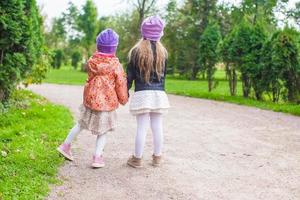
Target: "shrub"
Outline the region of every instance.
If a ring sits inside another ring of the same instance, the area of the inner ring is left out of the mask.
[[[211,92],[213,87],[214,75],[216,68],[215,66],[218,60],[217,47],[220,40],[221,36],[218,25],[214,24],[209,24],[203,33],[200,38],[199,53],[199,57],[198,64],[203,68],[206,73],[208,82],[208,88],[209,92]]]
[[[284,85],[287,90],[287,97],[288,101],[293,102],[299,102],[299,95],[300,91],[299,84],[299,75],[300,67],[298,57],[298,50],[296,40],[297,32],[290,29],[286,28],[282,30],[275,33],[271,40],[272,44],[272,58],[273,68],[277,73],[277,77],[282,80]]]
[[[71,58],[71,63],[74,69],[77,69],[78,65],[78,64],[82,59],[82,54],[78,51],[76,51],[72,53]]]
[[[8,100],[11,92],[21,81],[29,77],[42,77],[45,73],[45,69],[38,71],[44,74],[37,73],[35,70],[44,52],[43,44],[44,44],[42,28],[42,20],[37,7],[35,0],[16,0],[14,1],[0,1],[0,75],[0,101],[4,102]]]

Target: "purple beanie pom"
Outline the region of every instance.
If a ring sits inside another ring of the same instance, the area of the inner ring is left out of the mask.
[[[118,34],[111,29],[109,28],[110,29],[106,29],[100,33],[97,37],[96,42],[98,51],[102,52],[103,53],[111,54],[116,52],[119,40],[119,38]]]
[[[150,16],[143,21],[141,27],[141,33],[143,38],[148,39],[154,41],[158,41],[163,35],[164,25],[164,21],[158,16]]]

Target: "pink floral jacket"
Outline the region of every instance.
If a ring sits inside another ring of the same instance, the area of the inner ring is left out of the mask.
[[[117,109],[119,105],[119,103],[123,105],[127,103],[128,99],[128,95],[126,75],[117,57],[110,55],[101,54],[97,52],[87,61],[88,79],[84,88],[83,101],[84,105],[89,108],[96,111],[111,111]]]

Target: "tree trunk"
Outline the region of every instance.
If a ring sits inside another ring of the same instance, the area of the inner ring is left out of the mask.
[[[246,99],[247,98],[249,97],[251,86],[250,80],[248,76],[249,75],[247,75],[244,73],[242,73],[242,79],[243,95]]]
[[[225,79],[228,80],[229,80],[228,74],[229,72],[229,63],[226,63],[225,66],[225,73],[226,71],[225,75],[226,75]]]
[[[280,93],[280,87],[279,89],[276,82],[272,82],[271,84],[272,92],[272,100],[274,103],[279,101]]]
[[[236,92],[237,78],[235,69],[230,69],[230,67],[229,63],[226,63],[226,75],[228,78],[228,80],[230,91],[231,96],[235,96],[236,94]]]
[[[193,66],[192,69],[191,77],[190,78],[191,80],[195,80],[197,78],[198,70],[199,72],[199,67],[195,66]]]
[[[233,91],[234,97],[236,95],[237,87],[237,77],[236,70],[234,69],[232,69],[233,77]]]
[[[261,99],[262,101],[262,97],[261,93],[256,90],[255,89],[255,93],[256,99],[260,101]]]
[[[4,102],[5,97],[4,92],[1,88],[0,90],[0,102]]]
[[[288,96],[288,101],[294,103],[296,103],[298,99],[298,91],[299,89],[297,87],[298,83],[296,82],[298,81],[297,78],[296,73],[298,72],[290,71],[289,70],[288,76],[289,78],[287,82]]]
[[[212,70],[209,66],[207,69],[207,73],[208,87],[208,91],[211,92],[212,91],[213,79]]]
[[[4,64],[3,63],[4,55],[4,51],[5,50],[1,49],[0,61],[0,65]]]

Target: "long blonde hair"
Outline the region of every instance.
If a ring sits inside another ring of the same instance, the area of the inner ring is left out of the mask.
[[[151,41],[149,40],[142,39],[130,50],[129,55],[129,61],[139,68],[140,74],[144,76],[143,77],[146,83],[150,82],[151,71],[156,73],[159,80],[161,79],[163,72],[165,63],[166,58],[167,59],[168,55],[167,51],[160,41],[155,42],[156,48],[156,52],[153,52],[151,46]]]

